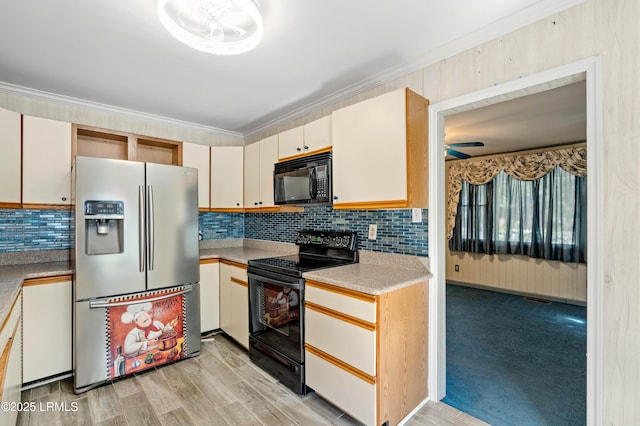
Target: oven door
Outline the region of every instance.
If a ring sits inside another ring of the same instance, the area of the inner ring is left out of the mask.
[[[302,363],[304,358],[304,322],[302,305],[304,298],[304,280],[291,277],[286,277],[264,271],[257,272],[248,270],[249,284],[249,317],[250,336],[265,345],[298,363]]]

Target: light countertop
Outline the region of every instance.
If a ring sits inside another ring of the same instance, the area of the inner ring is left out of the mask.
[[[427,281],[432,275],[426,270],[409,269],[375,264],[359,263],[355,264],[309,272],[302,275],[307,279],[322,282],[372,295],[377,295],[389,292],[400,288]]]
[[[12,305],[20,290],[25,279],[56,276],[72,274],[73,270],[69,261],[64,262],[50,262],[0,266],[0,325],[4,324],[4,322],[8,315]]]
[[[428,258],[373,252],[359,251],[360,263],[308,272],[304,274],[305,278],[322,282],[369,294],[377,295],[421,282],[425,282],[432,276],[429,271]],[[0,266],[0,325],[3,324],[15,299],[19,292],[25,279],[73,274],[72,264],[68,261],[54,261]],[[201,259],[219,258],[246,265],[249,260],[293,254],[297,253],[297,246],[292,244],[246,239],[236,241],[230,246],[225,246],[223,241],[201,245],[200,254]]]

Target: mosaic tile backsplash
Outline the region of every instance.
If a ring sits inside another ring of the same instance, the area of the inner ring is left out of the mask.
[[[358,235],[358,248],[365,250],[421,256],[428,256],[428,227],[426,222],[427,210],[422,211],[423,221],[419,223],[411,223],[411,210],[335,210],[331,207],[305,207],[305,211],[300,213],[245,213],[245,238],[279,241],[284,242],[294,242],[296,231],[307,229],[330,230],[343,230],[356,231]],[[377,240],[372,240],[367,239],[369,224],[377,224]]]
[[[233,238],[244,238],[245,228],[245,223],[244,214],[240,213],[223,213],[209,212],[209,213],[199,213],[199,229],[204,240],[209,240]]]
[[[296,231],[306,229],[337,230],[349,230],[358,232],[358,247],[365,250],[422,256],[428,256],[428,227],[426,222],[427,210],[423,210],[423,221],[419,223],[411,223],[411,210],[335,210],[330,207],[306,207],[304,212],[296,213],[199,213],[199,228],[204,240],[211,240],[233,238],[246,238],[284,242],[293,242]],[[67,249],[73,246],[74,224],[73,211],[0,209],[0,252],[15,252],[35,250]],[[371,240],[367,238],[369,224],[377,224],[377,240]]]
[[[75,230],[73,212],[69,211],[45,210],[0,209],[0,252],[16,252],[36,250],[55,250],[68,249],[73,246],[73,238]]]

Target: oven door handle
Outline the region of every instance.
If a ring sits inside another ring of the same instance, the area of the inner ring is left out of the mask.
[[[266,277],[249,272],[247,274],[248,278],[263,282],[264,282],[282,287],[288,287],[293,289],[300,290],[301,286],[300,283],[296,282],[295,283],[278,280],[270,277]]]

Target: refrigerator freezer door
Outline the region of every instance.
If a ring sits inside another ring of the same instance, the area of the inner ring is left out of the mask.
[[[75,166],[75,206],[76,230],[75,253],[75,273],[74,296],[76,301],[94,297],[101,297],[127,293],[133,293],[145,290],[144,239],[144,227],[139,226],[141,221],[144,225],[144,189],[145,185],[144,164],[127,161],[77,156]],[[123,216],[120,224],[113,220],[108,236],[102,233],[106,231],[96,225],[96,220],[85,220],[85,201],[104,200],[122,202]],[[115,249],[113,253],[103,254],[89,250],[88,240],[99,240],[113,237],[112,233],[118,232],[116,226],[122,226],[121,243],[121,251]]]
[[[147,290],[199,282],[198,204],[198,182],[196,169],[158,164],[146,163],[146,173],[148,241],[147,264]]]
[[[199,284],[153,291],[79,302],[74,304],[74,387],[76,393],[80,393],[105,382],[111,380],[183,358],[198,355],[201,349],[200,338]],[[158,329],[148,333],[144,329],[140,329],[135,319],[137,315],[150,318]]]

